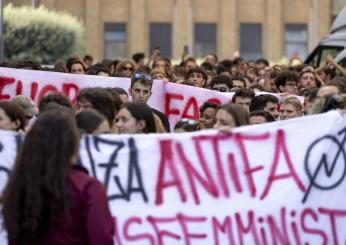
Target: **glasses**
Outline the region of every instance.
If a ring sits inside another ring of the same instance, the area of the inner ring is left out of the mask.
[[[122,69],[123,71],[128,70],[129,71],[133,71],[133,68],[131,67],[123,67]]]
[[[192,119],[182,118],[180,121],[184,123],[186,123],[190,125],[196,125],[199,123],[197,121]]]
[[[134,73],[133,76],[133,78],[138,79],[144,79],[146,81],[152,81],[152,77],[150,75],[141,73]]]

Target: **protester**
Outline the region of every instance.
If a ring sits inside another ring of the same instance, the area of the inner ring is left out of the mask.
[[[229,92],[233,86],[233,84],[232,80],[229,76],[225,75],[217,75],[211,80],[210,84],[210,88],[213,90],[221,92]]]
[[[275,121],[275,118],[269,112],[262,110],[258,110],[250,113],[249,120],[249,124],[252,125],[257,124],[261,124],[269,122],[271,122]]]
[[[115,70],[115,74],[119,75],[123,77],[127,77],[130,78],[134,72],[135,68],[135,67],[134,63],[130,60],[123,60],[117,65]]]
[[[207,75],[205,71],[199,67],[194,67],[190,69],[189,68],[188,73],[186,79],[187,80],[191,82],[194,86],[202,88],[206,87],[207,79]]]
[[[286,97],[282,102],[281,100],[280,107],[279,116],[280,120],[284,120],[303,116],[303,106],[302,104],[297,97],[293,96],[288,96],[290,97]]]
[[[129,134],[150,133],[156,133],[156,126],[154,117],[151,108],[144,103],[140,102],[128,102],[123,104],[117,115],[117,120],[116,124],[119,129],[119,134]]]
[[[96,110],[91,108],[86,108],[76,114],[76,122],[79,129],[81,133],[90,134],[102,134],[109,133],[111,128],[109,123],[106,117]]]
[[[175,133],[193,132],[197,131],[199,130],[199,126],[198,121],[192,120],[193,119],[182,118],[181,120],[176,123],[174,130]]]
[[[257,95],[252,90],[243,88],[235,92],[235,93],[232,98],[232,103],[240,105],[244,107],[248,113],[250,113],[249,108],[249,104],[250,106],[251,100]]]
[[[26,124],[25,119],[25,113],[19,105],[13,102],[7,101],[0,101],[0,129],[2,130],[19,131],[24,132]]]
[[[216,121],[216,118],[215,118],[217,110],[218,110],[219,106],[213,103],[209,102],[205,102],[199,109],[200,115],[199,122],[198,120],[199,128],[200,129],[208,129],[212,128]]]
[[[64,106],[71,109],[71,110],[73,109],[71,101],[66,96],[59,92],[57,93],[51,93],[46,95],[40,100],[39,105],[39,111],[40,113],[44,111],[45,110],[47,105],[53,102],[59,105]]]
[[[129,89],[129,93],[132,97],[132,101],[137,102],[141,102],[146,104],[152,94],[152,87],[153,81],[151,76],[146,74],[138,73],[134,73],[131,79],[131,85]],[[166,131],[166,132],[170,132],[170,127],[169,122],[166,116],[161,112],[153,108],[151,108],[154,113],[159,117]]]
[[[237,127],[250,124],[249,123],[249,115],[248,113],[242,106],[230,104],[225,104],[219,108],[216,114],[216,121],[214,125],[214,128],[220,131],[229,132],[235,127]]]
[[[278,115],[279,115],[277,108],[279,100],[273,95],[269,94],[261,94],[263,95],[259,95],[253,98],[249,106],[250,113],[251,112],[258,110],[263,110],[267,111],[272,114],[276,121],[278,119]]]
[[[297,95],[298,93],[299,77],[296,73],[291,71],[286,71],[288,72],[283,72],[276,77],[275,82],[276,86],[278,89],[280,93],[284,93]]]
[[[85,74],[86,70],[86,68],[83,62],[78,60],[75,60],[73,61],[67,65],[68,72],[74,74]]]
[[[41,114],[26,136],[23,144],[17,156],[13,170],[1,197],[2,209],[2,214],[4,221],[4,226],[7,232],[10,244],[74,244],[77,240],[79,244],[113,244],[114,224],[108,206],[108,201],[105,190],[102,184],[94,178],[89,177],[85,169],[76,165],[78,157],[79,145],[79,133],[72,113],[62,110],[50,110]]]
[[[21,107],[25,114],[25,127],[28,127],[29,123],[29,121],[39,113],[39,109],[36,107],[35,103],[30,97],[23,95],[17,95],[11,99],[11,101],[17,104]]]

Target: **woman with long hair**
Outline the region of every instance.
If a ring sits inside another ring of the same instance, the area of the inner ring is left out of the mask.
[[[9,180],[3,192],[1,199],[4,226],[8,234],[9,244],[113,244],[113,225],[104,188],[100,182],[94,178],[88,176],[84,169],[76,166],[79,149],[79,134],[73,114],[69,110],[53,109],[42,113],[26,136],[18,154]]]
[[[216,116],[216,121],[214,125],[214,128],[220,131],[230,132],[234,127],[237,127],[250,124],[249,123],[249,114],[245,109],[244,107],[236,104],[225,104],[220,107],[217,111]]]

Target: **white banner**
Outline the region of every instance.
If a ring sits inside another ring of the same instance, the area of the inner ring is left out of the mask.
[[[345,190],[346,158],[345,146],[346,138],[346,118],[342,118],[337,112],[331,113],[259,125],[237,128],[230,134],[222,134],[213,130],[194,133],[151,135],[112,135],[86,136],[82,138],[80,151],[81,163],[88,169],[90,174],[97,177],[104,185],[107,190],[111,211],[114,217],[116,231],[115,244],[346,244],[346,197]],[[12,133],[0,132],[0,185],[4,186],[15,156],[18,135]]]

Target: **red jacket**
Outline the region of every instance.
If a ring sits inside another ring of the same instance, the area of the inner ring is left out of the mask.
[[[86,171],[79,167],[74,167],[71,172],[70,177],[70,200],[71,212],[69,220],[64,215],[60,215],[54,221],[48,230],[47,234],[40,242],[34,244],[65,245],[94,245],[98,244],[107,245],[113,245],[114,226],[108,205],[108,202],[105,190],[102,184],[97,180],[89,176]],[[10,245],[18,243],[10,241]]]

